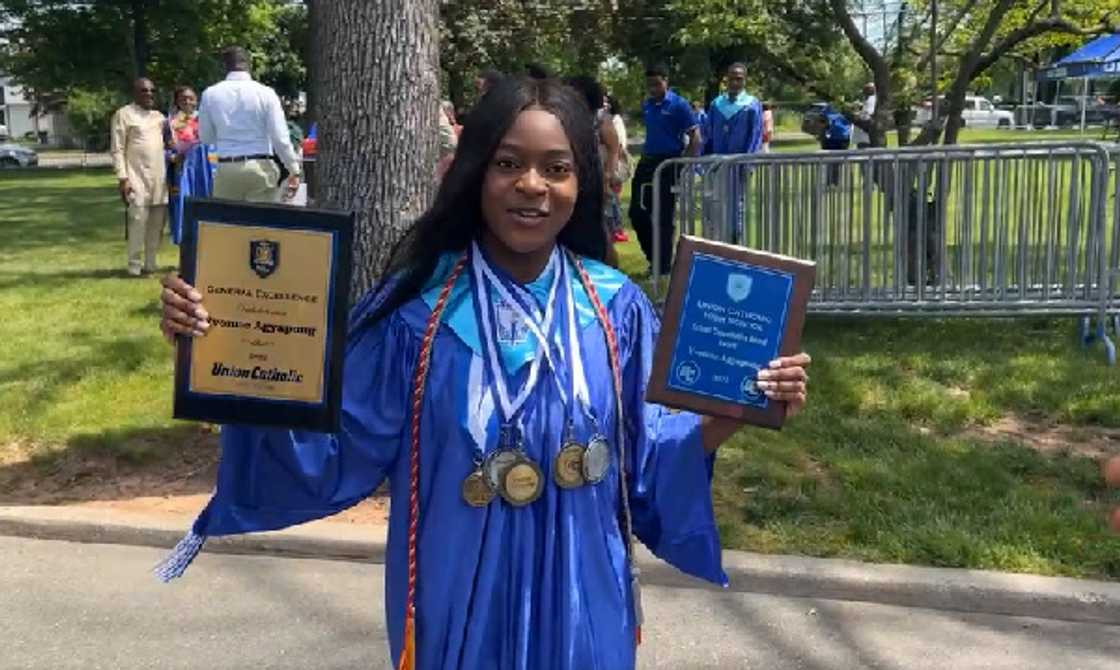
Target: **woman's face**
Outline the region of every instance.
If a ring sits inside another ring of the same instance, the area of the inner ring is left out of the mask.
[[[188,89],[181,92],[177,99],[177,106],[180,111],[189,114],[193,113],[197,107],[197,96],[193,90]]]
[[[482,213],[490,234],[509,250],[518,254],[527,254],[551,248],[559,234],[571,217],[578,194],[578,183],[574,157],[569,140],[559,119],[551,113],[540,109],[529,109],[521,112],[500,143],[487,168],[482,189]]]

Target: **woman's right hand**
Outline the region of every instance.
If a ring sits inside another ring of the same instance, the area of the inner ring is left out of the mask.
[[[169,343],[175,344],[175,335],[181,335],[201,337],[205,335],[210,326],[208,313],[202,306],[202,295],[192,286],[184,281],[177,274],[168,274],[162,280],[163,288],[161,294],[162,316],[159,328]]]

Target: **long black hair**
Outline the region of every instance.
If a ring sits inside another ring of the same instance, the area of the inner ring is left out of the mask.
[[[486,229],[481,206],[481,194],[486,171],[500,142],[521,112],[532,107],[551,112],[561,123],[571,146],[578,183],[578,194],[571,217],[558,236],[558,242],[577,254],[602,261],[607,251],[606,231],[602,223],[603,179],[595,130],[588,120],[589,110],[579,94],[556,80],[509,77],[503,79],[487,92],[469,116],[458,143],[454,159],[441,184],[433,205],[418,219],[395,247],[383,269],[378,294],[392,281],[388,294],[371,317],[375,322],[418,294],[430,279],[442,255],[447,252],[461,252]]]

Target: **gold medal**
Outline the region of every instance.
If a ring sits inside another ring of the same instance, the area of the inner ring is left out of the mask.
[[[464,501],[473,507],[485,507],[494,499],[495,493],[487,481],[485,476],[480,468],[477,468],[464,479],[461,490]]]
[[[528,505],[539,498],[543,490],[543,476],[539,467],[535,463],[522,456],[513,465],[506,469],[502,478],[502,486],[499,491],[503,498],[510,504],[518,507]]]
[[[584,446],[574,442],[567,442],[559,451],[553,463],[553,477],[557,486],[567,489],[577,488],[585,483],[583,471]]]

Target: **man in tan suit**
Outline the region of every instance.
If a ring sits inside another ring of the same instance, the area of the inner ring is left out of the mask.
[[[119,182],[120,195],[127,208],[128,273],[132,276],[139,276],[156,271],[156,255],[162,240],[163,228],[167,213],[168,195],[163,133],[165,116],[154,109],[155,86],[149,79],[141,78],[134,83],[134,102],[117,110],[111,121],[111,153],[115,172]]]

